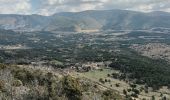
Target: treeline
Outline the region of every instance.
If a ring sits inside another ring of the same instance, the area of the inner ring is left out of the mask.
[[[150,87],[153,87],[154,89],[158,89],[162,86],[169,86],[170,88],[170,66],[166,61],[160,60],[155,60],[145,57],[139,55],[133,52],[133,54],[129,55],[121,55],[117,56],[115,60],[110,64],[110,67],[116,69],[116,70],[120,70],[123,73],[124,77],[122,78],[127,79],[125,78],[136,80],[135,83],[138,84],[145,84]]]

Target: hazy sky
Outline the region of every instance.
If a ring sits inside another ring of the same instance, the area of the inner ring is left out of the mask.
[[[86,10],[94,10],[113,9],[122,9],[140,11],[146,11],[144,12],[153,11],[163,11],[170,12],[170,0],[0,0],[0,13],[3,14],[35,14],[50,15],[54,13],[61,12],[74,12]]]

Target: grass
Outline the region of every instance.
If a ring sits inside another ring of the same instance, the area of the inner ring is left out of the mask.
[[[103,69],[102,71],[100,70],[96,70],[83,73],[82,72],[82,76],[86,77],[87,78],[91,79],[95,81],[97,81],[101,78],[106,79],[104,78],[108,78],[107,75],[110,74],[111,74],[116,71],[108,69]]]
[[[84,77],[85,78],[92,80],[92,81],[100,83],[99,80],[101,77],[104,81],[105,79],[109,79],[112,81],[110,82],[106,82],[102,85],[105,86],[107,87],[118,91],[119,91],[122,95],[123,93],[124,88],[126,90],[130,88],[129,84],[124,81],[120,81],[119,79],[115,79],[107,76],[109,74],[113,74],[111,73],[119,72],[111,69],[105,69],[105,67],[102,71],[98,70],[89,71],[89,72],[80,73],[76,72],[72,73],[72,75],[78,78]],[[152,95],[155,95],[156,98],[161,98],[159,97],[160,95],[159,91],[157,92],[148,91],[150,92],[146,94],[145,92],[144,94],[144,90],[141,94],[140,96],[139,94],[139,98],[145,98],[150,99]],[[137,85],[138,90],[141,87],[143,87],[143,85]],[[117,84],[118,82],[120,86],[118,87],[115,86],[115,84]],[[162,93],[166,92],[163,89]],[[112,88],[111,86],[112,84]],[[168,95],[167,97],[169,97]]]
[[[111,88],[120,92],[124,91],[122,90],[129,87],[129,84],[123,81],[120,81],[120,80],[109,77],[108,78],[108,74],[112,75],[110,74],[115,73],[119,72],[111,69],[105,69],[105,67],[102,71],[100,70],[95,70],[87,72],[82,73],[78,73],[76,72],[72,74],[76,77],[80,77],[78,78],[82,77],[92,80],[92,81],[100,83],[99,80],[101,77],[104,81],[105,79],[110,80],[110,82],[106,82],[102,85],[107,87],[110,88]],[[115,84],[120,84],[120,87],[116,87]]]

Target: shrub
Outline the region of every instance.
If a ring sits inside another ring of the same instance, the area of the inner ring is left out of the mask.
[[[105,100],[123,100],[123,98],[119,95],[110,90],[107,90],[103,92],[102,96],[104,99]]]
[[[134,93],[132,93],[131,96],[137,98],[138,98],[138,95]]]
[[[140,92],[140,91],[136,89],[132,89],[132,90],[135,94],[139,94]]]
[[[81,100],[82,92],[82,87],[80,85],[79,81],[76,79],[70,76],[65,76],[62,83],[64,88],[64,92],[69,99],[70,100]]]
[[[3,69],[7,67],[8,66],[3,65],[5,64],[0,64],[0,69]]]
[[[120,87],[120,84],[118,83],[115,84],[116,87]]]
[[[2,80],[0,80],[0,91],[5,91],[5,82]]]
[[[13,84],[12,85],[16,87],[22,86],[22,84],[23,86],[22,81],[18,80],[14,80]]]
[[[103,84],[106,82],[101,78],[100,77],[99,82],[101,82]]]
[[[128,92],[131,92],[131,89],[127,89]]]
[[[123,93],[125,95],[127,95],[127,92],[124,88]]]

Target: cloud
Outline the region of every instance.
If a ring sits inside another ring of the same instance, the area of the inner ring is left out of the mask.
[[[59,12],[70,12],[68,11],[76,12],[86,10],[95,10],[118,9],[122,9],[131,10],[148,12],[149,11],[166,11],[170,12],[170,0],[0,0],[0,13],[12,13],[27,14],[32,13],[34,14],[49,15]]]
[[[117,9],[135,10],[136,11],[145,11],[143,12],[155,11],[159,10],[160,11],[170,11],[169,9],[170,7],[170,0],[46,0],[42,6],[42,9],[39,9],[38,13],[47,15],[52,14],[56,12],[65,12],[72,11],[74,12],[86,10],[94,10]]]
[[[5,14],[28,14],[32,12],[28,12],[31,10],[31,3],[30,5],[29,0],[0,0],[0,13]]]

